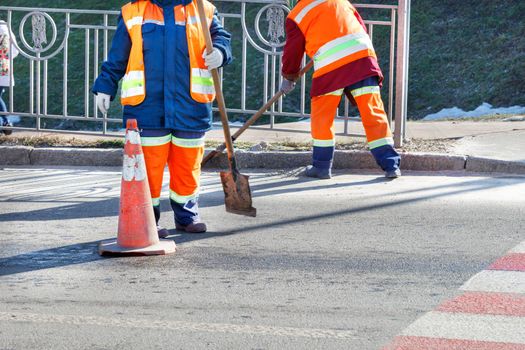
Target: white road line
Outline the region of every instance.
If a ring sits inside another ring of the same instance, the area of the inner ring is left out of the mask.
[[[200,323],[184,321],[144,319],[138,319],[116,318],[93,316],[52,315],[29,313],[7,312],[0,312],[0,321],[17,322],[52,323],[83,326],[87,325],[109,327],[139,328],[144,329],[158,329],[180,331],[244,334],[291,337],[316,338],[343,339],[357,339],[357,331],[284,327],[257,325],[243,325],[216,323]]]
[[[80,197],[91,197],[95,198],[102,197],[106,198],[111,197],[118,197],[120,193],[120,185],[121,177],[120,172],[80,171],[61,170],[51,169],[51,176],[45,177],[50,174],[48,170],[44,171],[35,170],[31,172],[27,171],[22,175],[35,174],[39,174],[31,180],[27,179],[19,181],[6,182],[3,187],[6,192],[4,195],[0,195],[0,198],[13,201],[22,200],[27,200],[44,201],[48,200]],[[218,174],[203,173],[201,177],[201,194],[219,191],[222,187],[218,178]],[[168,180],[169,178],[169,172],[165,171],[163,191],[169,188]],[[0,171],[0,176],[13,171],[11,169],[8,171]],[[164,197],[168,196],[163,193]]]
[[[71,182],[68,180],[89,179],[96,179],[101,177],[85,174],[71,174],[69,175],[53,176],[45,175],[35,177],[31,179],[21,180],[17,180],[4,184],[4,187],[8,188],[14,191],[18,188],[24,188],[28,186],[38,186],[55,182],[60,182],[65,183],[66,181]]]
[[[31,194],[38,195],[48,192],[56,193],[60,191],[69,191],[73,188],[80,188],[84,187],[86,188],[103,187],[110,186],[112,187],[120,185],[120,178],[103,179],[101,178],[92,178],[88,179],[79,179],[76,181],[66,183],[58,181],[56,184],[51,185],[51,184],[44,187],[31,188],[27,188],[23,190],[12,190],[8,198],[15,198],[21,195],[27,194]]]
[[[471,340],[525,344],[525,318],[519,317],[484,315],[434,312],[434,311],[424,315],[403,331],[401,335],[408,336]]]
[[[497,271],[485,270],[471,277],[460,289],[464,291],[496,292],[507,293],[520,293],[525,294],[525,272],[513,271]],[[525,330],[525,324],[523,326]]]

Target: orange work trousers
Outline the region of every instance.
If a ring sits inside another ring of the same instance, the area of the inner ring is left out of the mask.
[[[312,97],[311,102],[311,133],[313,140],[313,165],[320,168],[326,168],[331,167],[335,142],[334,122],[341,97],[344,93],[353,99],[359,111],[369,147],[377,162],[385,170],[391,170],[399,167],[400,158],[398,153],[394,150],[392,134],[381,97],[377,77],[372,77],[342,89],[323,95]]]
[[[141,141],[146,165],[146,169],[157,224],[160,217],[160,203],[164,171],[167,164],[169,171],[169,195],[170,203],[175,215],[175,221],[182,225],[187,225],[193,222],[199,221],[198,206],[198,198],[200,181],[201,163],[204,151],[204,133],[196,132],[184,132],[166,129],[142,129],[141,134]]]

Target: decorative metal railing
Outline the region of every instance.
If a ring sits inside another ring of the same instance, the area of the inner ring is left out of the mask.
[[[20,57],[9,60],[14,70],[16,84],[11,83],[7,89],[8,112],[0,114],[21,117],[12,129],[111,135],[121,135],[121,109],[117,95],[108,114],[103,116],[98,110],[90,89],[99,72],[100,65],[106,58],[119,13],[115,11],[18,7],[0,6],[0,19],[4,19],[17,40],[12,42],[20,52]],[[281,50],[284,45],[284,21],[289,9],[285,1],[246,0],[223,0],[216,2],[223,24],[233,34],[232,43],[235,58],[234,63],[221,72],[228,111],[233,120],[244,121],[276,93],[280,83]],[[362,13],[370,35],[379,54],[380,64],[385,74],[385,85],[382,92],[390,122],[395,118],[395,142],[399,146],[405,136],[410,0],[393,0],[396,4],[354,4]],[[294,130],[294,121],[309,117],[308,74],[300,82],[298,91],[282,99],[267,112],[263,123],[253,126],[257,128],[290,131]],[[345,100],[340,107],[337,118],[345,125],[339,134],[350,135],[349,121],[356,118],[357,113]]]

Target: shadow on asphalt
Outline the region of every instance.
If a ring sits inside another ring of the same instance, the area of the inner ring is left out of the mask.
[[[198,240],[249,232],[262,230],[280,226],[298,224],[310,222],[322,219],[333,218],[338,216],[369,211],[407,204],[415,203],[432,199],[478,191],[497,188],[507,186],[507,184],[501,183],[496,183],[492,185],[484,184],[485,180],[476,180],[458,184],[436,186],[416,189],[402,192],[404,194],[454,187],[470,185],[475,187],[466,188],[413,198],[404,199],[353,208],[343,209],[337,211],[325,212],[315,215],[302,216],[291,219],[278,221],[271,223],[264,223],[259,225],[245,226],[238,229],[217,233],[197,234],[180,236],[173,238],[177,244]],[[171,230],[170,234],[176,233],[176,230]],[[320,188],[328,188],[325,186],[320,186]],[[386,182],[382,178],[381,182]],[[310,190],[310,188],[304,190]]]
[[[0,276],[10,275],[27,272],[86,263],[101,259],[98,253],[98,247],[99,241],[92,241],[41,250],[17,255],[12,257],[0,258]]]
[[[111,198],[93,202],[86,202],[74,203],[62,206],[23,212],[0,214],[0,222],[19,221],[41,221],[56,220],[83,219],[116,216],[119,214],[119,198]],[[356,186],[391,181],[379,176],[378,178],[365,181],[353,182],[349,183],[347,182],[323,185],[321,181],[320,185],[303,188],[281,188],[308,182],[320,182],[316,179],[302,178],[282,181],[278,183],[264,183],[251,185],[252,197],[254,198],[287,193],[292,192],[311,191],[352,186]],[[212,207],[224,205],[223,189],[203,194],[199,201],[199,206],[203,208],[208,207]],[[168,200],[162,200],[162,211],[165,212],[171,211]],[[15,198],[8,201],[18,202]],[[271,188],[275,189],[270,191],[263,191]]]
[[[119,213],[119,198],[111,198],[99,201],[75,203],[62,206],[15,213],[0,214],[0,222],[19,221],[38,221],[61,220],[77,219],[106,217],[111,216],[117,216]]]
[[[235,234],[266,230],[275,227],[312,222],[321,219],[334,218],[338,216],[369,211],[450,196],[455,195],[507,186],[508,183],[498,182],[487,183],[485,179],[480,179],[451,185],[431,186],[402,192],[403,194],[430,191],[443,190],[437,193],[417,197],[385,202],[369,205],[343,209],[329,212],[322,212],[317,215],[299,216],[290,219],[242,227],[238,229],[221,232],[211,232],[203,234],[178,234],[176,230],[170,230],[171,238],[178,244],[217,237],[227,236]],[[88,242],[64,246],[26,253],[0,259],[0,276],[11,275],[26,272],[85,263],[103,259],[98,255],[97,250],[99,241]],[[104,207],[113,207],[113,203],[118,206],[118,199],[112,199],[99,202],[67,206],[65,216],[71,215],[69,218],[80,218],[93,217],[85,207],[87,205],[100,211],[102,202]],[[348,183],[325,186],[319,186],[302,189],[291,189],[270,191],[264,195],[292,192],[299,190],[325,189],[331,187],[349,186]],[[39,220],[57,220],[57,208],[35,211],[47,218],[39,218]],[[362,184],[385,181],[384,179],[375,179],[352,184]],[[284,186],[304,182],[304,180],[289,180]],[[259,189],[277,187],[270,184],[259,185]],[[0,220],[5,219],[7,215],[1,215]],[[58,210],[64,212],[64,208]],[[24,212],[24,216],[29,214]],[[114,215],[118,214],[115,210]]]

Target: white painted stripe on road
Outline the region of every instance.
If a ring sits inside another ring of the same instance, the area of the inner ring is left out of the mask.
[[[357,339],[358,331],[323,329],[301,328],[256,325],[245,325],[214,323],[200,323],[184,321],[144,319],[111,318],[107,317],[91,316],[52,315],[29,313],[7,312],[0,312],[0,321],[17,322],[52,323],[83,326],[87,325],[96,326],[150,329],[198,332],[225,333],[245,334],[275,336],[309,338],[350,339]]]
[[[519,317],[504,316],[482,315],[455,313],[429,312],[417,320],[403,331],[401,335],[437,338],[457,339],[511,343],[525,344],[525,318]]]
[[[13,172],[11,168],[7,170],[3,169],[5,170],[0,170],[0,181],[7,183],[11,181],[17,181],[28,180],[33,180],[38,177],[43,177],[51,175],[54,176],[59,176],[71,174],[74,172],[70,171],[55,172],[51,173],[48,171],[37,171],[31,172],[25,171]]]
[[[464,291],[496,292],[505,293],[520,293],[525,294],[525,272],[515,271],[485,270],[475,275],[464,284],[460,289]],[[525,323],[523,327],[525,328]]]
[[[524,241],[517,246],[513,248],[513,249],[508,252],[510,253],[525,253],[525,241]]]
[[[101,177],[74,174],[76,175],[62,176],[59,177],[55,176],[48,177],[46,176],[42,176],[39,178],[35,177],[35,178],[23,181],[14,181],[5,185],[5,188],[11,190],[9,191],[15,192],[21,189],[27,189],[32,186],[36,189],[41,188],[45,185],[49,185],[53,186],[59,185],[63,188],[65,184],[76,184],[81,180],[84,182],[91,181],[95,181]]]
[[[61,191],[69,191],[74,188],[91,188],[105,186],[116,187],[120,186],[120,178],[104,179],[97,178],[95,179],[80,179],[76,181],[69,183],[60,183],[60,180],[55,184],[44,187],[30,188],[23,190],[14,191],[7,197],[15,198],[21,195],[29,194],[36,195],[40,195],[47,192],[57,193]],[[39,184],[34,184],[37,186]]]

